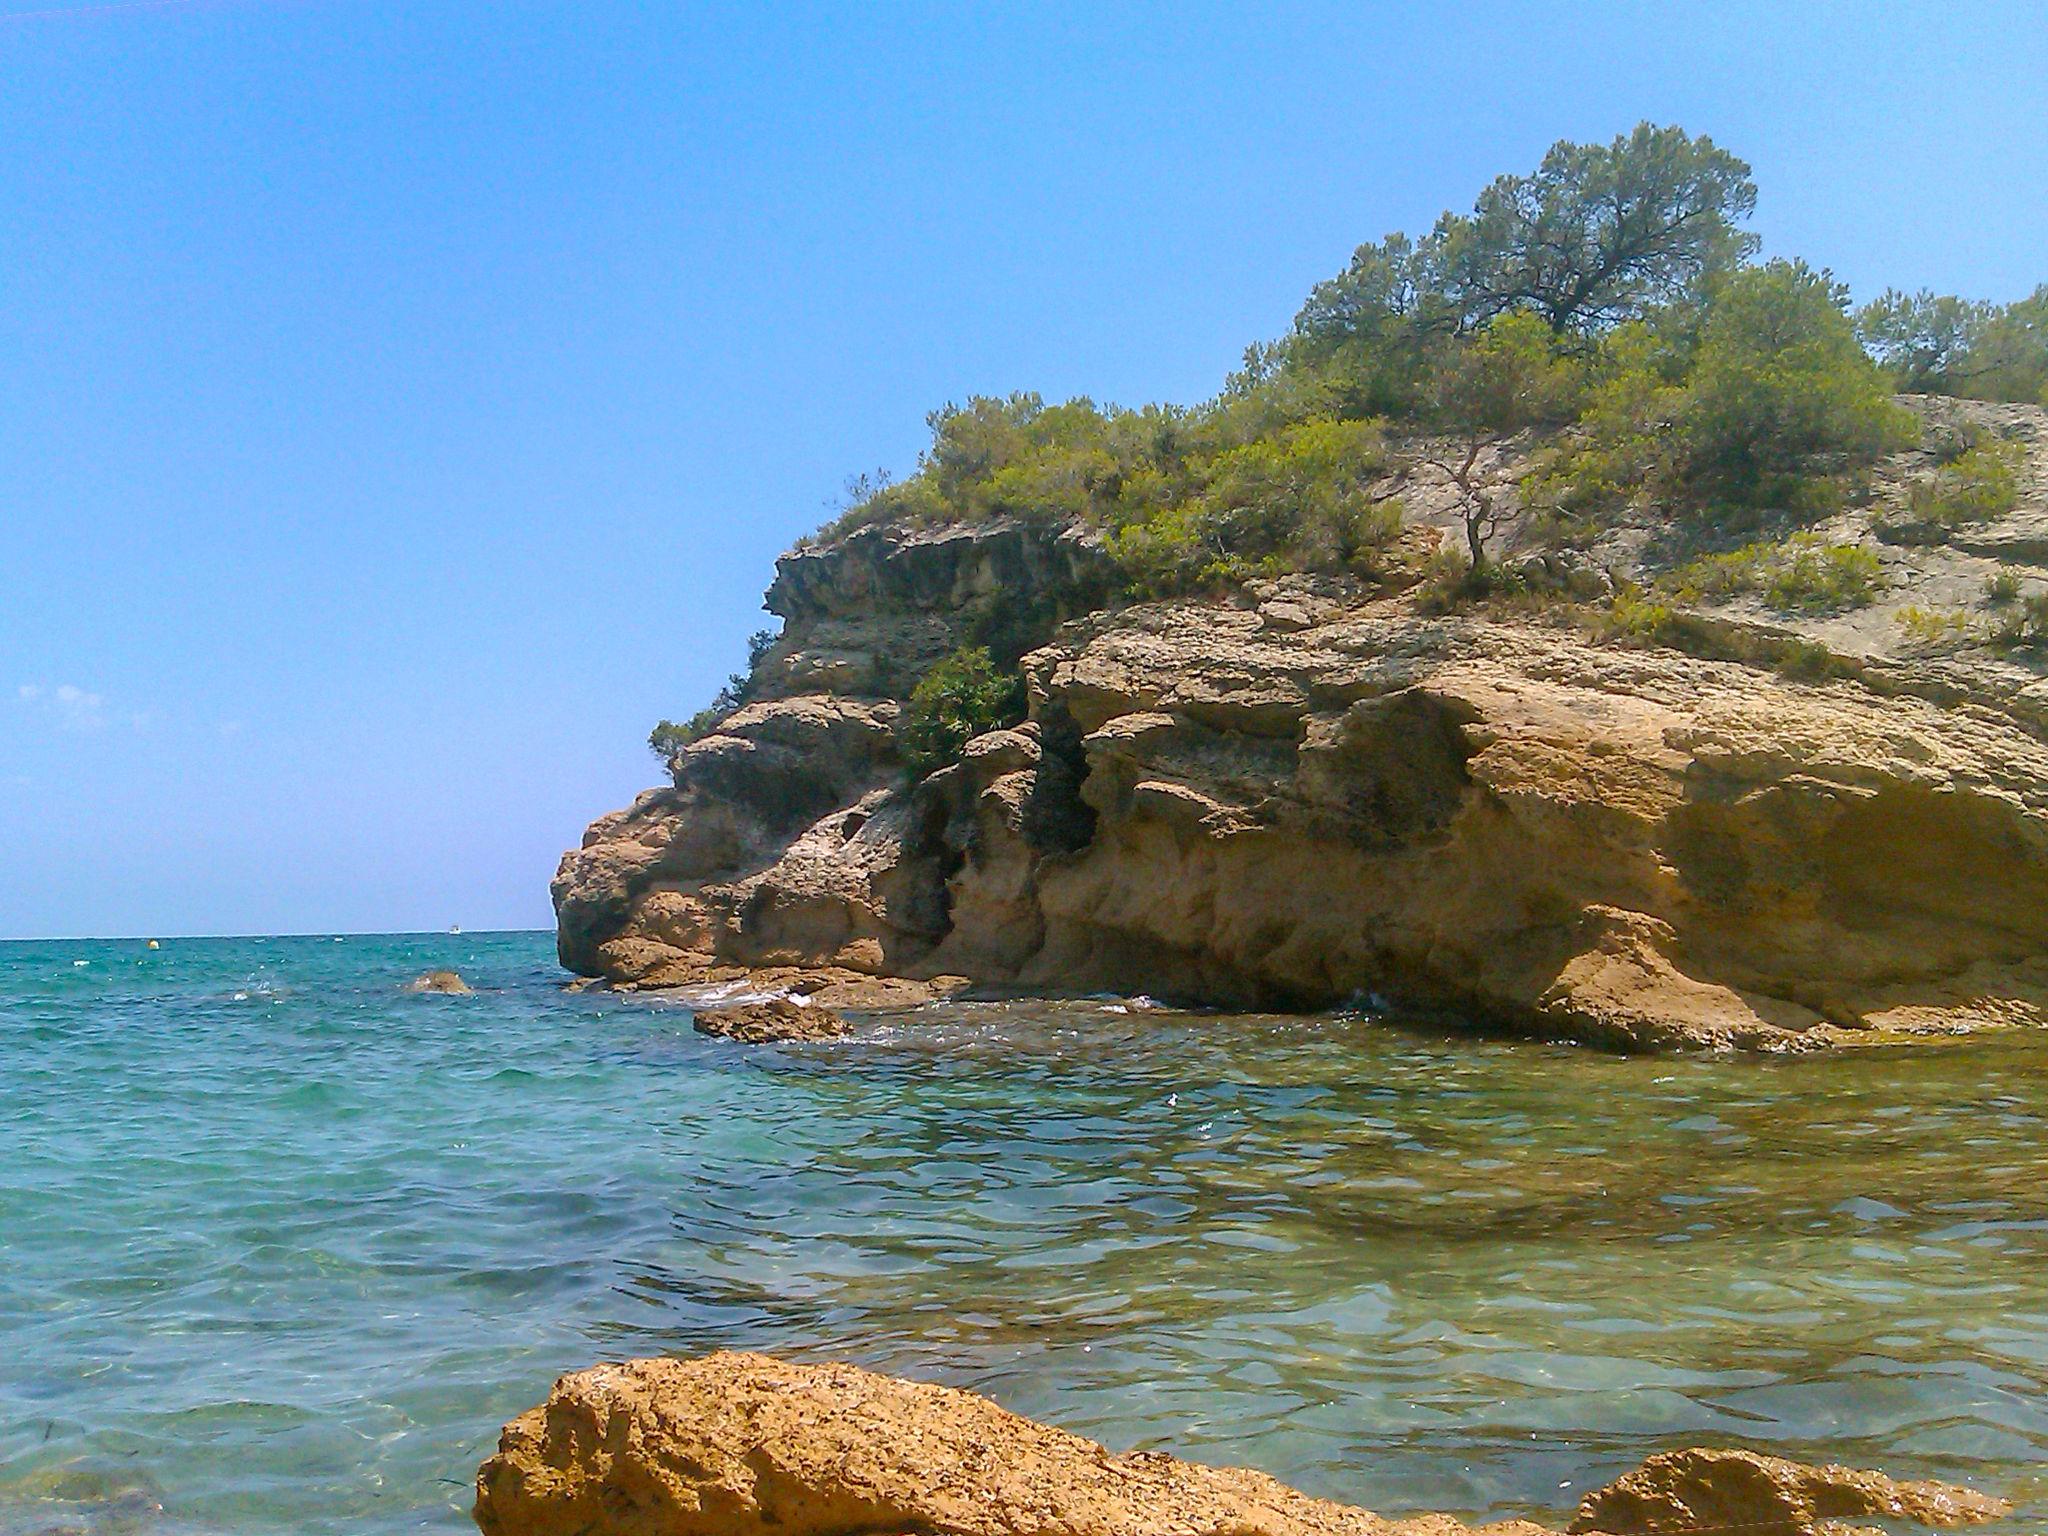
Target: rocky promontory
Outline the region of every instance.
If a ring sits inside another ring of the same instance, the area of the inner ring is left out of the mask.
[[[2048,685],[2037,652],[1970,642],[1997,593],[2048,586],[2048,413],[2035,406],[1941,403],[2024,449],[2018,505],[1939,543],[1901,535],[1899,508],[1926,453],[1895,454],[1861,499],[1801,536],[1868,551],[1882,594],[1853,608],[1802,612],[1741,590],[1667,592],[1649,624],[1639,616],[1678,558],[1645,526],[1617,526],[1587,547],[1556,549],[1533,526],[1509,525],[1498,545],[1512,595],[1456,604],[1430,600],[1426,563],[1458,526],[1453,486],[1411,475],[1402,547],[1376,576],[1280,575],[1209,597],[1126,602],[1099,539],[1074,524],[1000,518],[959,527],[866,526],[786,555],[767,599],[785,625],[750,677],[742,705],[676,759],[675,780],[597,822],[563,861],[554,889],[563,965],[626,986],[684,985],[739,967],[1063,993],[1114,991],[1228,1006],[1316,1010],[1363,997],[1515,1032],[1634,1050],[1683,1043],[1779,1049],[2042,1022],[2048,1011]],[[958,762],[911,783],[895,729],[911,689],[941,656],[995,626],[1017,636],[1027,718],[969,741]]]

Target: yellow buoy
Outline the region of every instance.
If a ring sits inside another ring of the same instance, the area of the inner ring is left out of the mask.
[[[151,950],[156,950],[160,948],[159,941],[151,938],[147,943],[147,948]]]

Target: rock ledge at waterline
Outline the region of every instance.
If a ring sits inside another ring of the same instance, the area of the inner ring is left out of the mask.
[[[747,704],[682,754],[675,782],[596,822],[553,884],[563,964],[625,986],[681,985],[742,968],[1060,992],[1119,991],[1245,1007],[1316,1009],[1365,993],[1527,1034],[1634,1050],[1689,1044],[1775,1049],[1914,1037],[2048,1020],[2048,687],[2037,663],[1983,647],[1928,648],[1898,618],[1907,607],[1980,591],[2000,568],[2048,577],[2048,412],[1976,405],[2028,445],[2022,505],[1962,543],[1933,548],[1884,544],[1870,508],[1845,511],[1824,535],[1878,550],[1890,579],[1884,602],[1850,615],[1788,619],[1742,598],[1699,605],[1672,628],[1681,644],[1626,645],[1601,637],[1602,591],[1648,575],[1640,529],[1570,558],[1524,559],[1553,601],[1430,615],[1416,602],[1414,561],[1377,582],[1298,576],[1254,584],[1230,600],[1111,605],[1107,558],[1082,530],[1002,522],[919,531],[872,525],[786,555],[768,599],[785,632],[754,668]],[[909,787],[892,730],[911,687],[998,600],[1045,616],[1045,642],[1024,657],[1030,718],[974,740],[959,764]],[[1439,534],[1418,494],[1407,536],[1419,559]]]
[[[973,1393],[880,1376],[848,1365],[801,1365],[752,1354],[720,1353],[692,1361],[644,1360],[595,1367],[560,1379],[544,1404],[512,1421],[479,1474],[476,1520],[486,1536],[884,1536],[915,1532],[933,1536],[1468,1536],[1471,1528],[1444,1514],[1395,1519],[1304,1495],[1255,1470],[1211,1468],[1152,1451],[1115,1455],[1097,1443],[1014,1414]],[[1740,1528],[1754,1536],[1817,1536],[1826,1520],[1881,1517],[1955,1526],[2005,1515],[2003,1501],[1961,1488],[1833,1467],[1815,1468],[1744,1452],[1690,1450],[1662,1456],[1585,1500],[1569,1529],[1621,1536],[1704,1536]],[[1544,1526],[1518,1521],[1480,1528],[1494,1536],[1553,1536]]]

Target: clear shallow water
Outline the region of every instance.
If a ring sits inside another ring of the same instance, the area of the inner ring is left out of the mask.
[[[832,1044],[778,1050],[700,1041],[677,1005],[561,991],[548,935],[523,935],[0,945],[0,1531],[381,1532],[466,1529],[471,1477],[504,1418],[540,1399],[553,1375],[603,1357],[736,1346],[830,1355],[983,1389],[1011,1407],[1109,1440],[1263,1467],[1308,1489],[1381,1508],[1553,1514],[1650,1451],[1688,1442],[1740,1443],[1968,1481],[2018,1498],[2017,1531],[2048,1516],[2047,1039],[2019,1037],[1817,1061],[1624,1061],[1542,1046],[1432,1039],[1361,1020],[1200,1018],[1081,1005],[948,1006]],[[453,965],[484,990],[471,999],[406,995],[404,980]]]

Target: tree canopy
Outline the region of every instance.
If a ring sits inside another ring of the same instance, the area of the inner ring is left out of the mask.
[[[1467,326],[1524,308],[1538,314],[1556,331],[1596,332],[1693,293],[1705,279],[1733,269],[1756,251],[1757,237],[1736,227],[1754,211],[1757,196],[1748,165],[1705,137],[1691,138],[1682,129],[1645,124],[1605,145],[1556,143],[1532,176],[1504,175],[1485,188],[1470,215],[1445,214],[1430,237],[1447,299]]]
[[[1891,288],[1857,313],[1857,328],[1862,343],[1901,390],[2048,404],[2048,285],[2042,285],[2027,298],[2003,306],[1920,290],[1912,295]]]
[[[1468,332],[1505,314],[1527,310],[1559,333],[1593,334],[1698,292],[1707,278],[1732,270],[1755,253],[1757,238],[1737,226],[1753,212],[1757,195],[1747,164],[1705,138],[1646,123],[1605,145],[1558,142],[1533,174],[1500,176],[1483,191],[1470,214],[1445,213],[1420,242],[1398,233],[1358,248],[1345,272],[1315,287],[1295,322],[1295,332],[1310,348],[1415,346],[1431,335]]]

